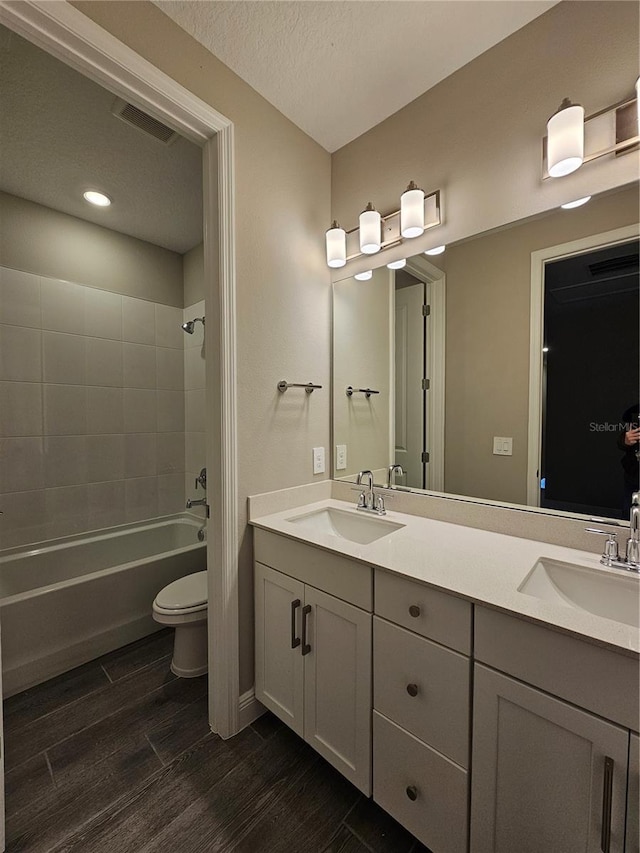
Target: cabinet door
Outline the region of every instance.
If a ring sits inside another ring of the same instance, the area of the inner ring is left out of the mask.
[[[305,604],[311,608],[306,615],[306,634],[310,650],[304,657],[305,667],[305,739],[329,762],[366,795],[371,794],[371,614],[307,585],[305,592]]]
[[[640,737],[632,732],[630,739],[627,811],[626,845],[625,853],[640,853],[640,827],[639,814],[640,792]]]
[[[624,846],[625,806],[627,771],[628,731],[478,664],[475,668],[475,687],[471,803],[471,853],[601,853],[622,853]]]
[[[255,591],[255,604],[256,698],[298,734],[303,736],[303,704],[304,700],[303,679],[303,661],[300,642],[301,613],[304,602],[304,584],[256,562],[254,575]]]

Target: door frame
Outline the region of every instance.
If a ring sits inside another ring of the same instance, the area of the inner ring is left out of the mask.
[[[426,304],[430,306],[430,313],[426,320],[426,357],[430,383],[426,422],[430,459],[427,471],[429,491],[444,492],[445,484],[445,410],[446,314],[446,273],[422,256],[408,258],[405,270],[426,284]]]
[[[544,282],[545,268],[547,263],[622,243],[640,236],[640,228],[638,223],[538,250],[531,253],[530,328],[529,379],[529,407],[527,457],[527,506],[540,507],[539,472],[541,460],[542,426],[541,418],[542,410],[542,392],[543,360],[542,353],[544,330]]]
[[[205,299],[212,312],[210,344],[206,349],[207,387],[207,438],[206,461],[213,476],[209,477],[210,518],[207,554],[209,617],[209,720],[212,730],[227,738],[239,731],[239,674],[237,564],[238,554],[236,349],[236,313],[234,188],[235,176],[233,123],[69,4],[47,0],[10,0],[0,3],[0,22],[69,66],[167,124],[203,148],[203,232],[205,263]],[[211,238],[217,231],[218,245]]]

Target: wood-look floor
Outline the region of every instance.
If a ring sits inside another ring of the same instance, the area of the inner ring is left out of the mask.
[[[290,730],[269,713],[228,742],[211,733],[207,721],[206,678],[176,679],[169,670],[173,632],[163,631],[4,701],[7,832],[7,853],[63,853],[207,853],[214,850],[247,853],[423,853],[429,852],[384,812],[351,785]]]

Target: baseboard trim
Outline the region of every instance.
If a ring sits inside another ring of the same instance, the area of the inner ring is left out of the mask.
[[[265,713],[267,709],[255,698],[255,690],[253,687],[239,697],[238,723],[238,731],[240,731],[248,726]]]

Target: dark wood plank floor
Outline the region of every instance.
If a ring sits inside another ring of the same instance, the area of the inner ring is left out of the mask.
[[[207,678],[177,679],[169,671],[173,634],[165,630],[4,701],[8,853],[63,853],[145,853],[231,851],[242,853],[423,853],[429,852],[270,713],[227,742],[210,733],[207,721]]]

